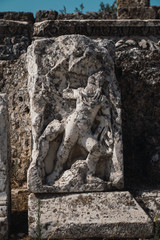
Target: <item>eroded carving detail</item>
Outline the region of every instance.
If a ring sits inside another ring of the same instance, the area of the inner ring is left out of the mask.
[[[46,98],[43,104],[42,96],[38,96],[38,88],[34,91],[30,88],[31,103],[33,104],[31,109],[32,113],[33,139],[32,163],[28,172],[28,185],[33,192],[58,192],[101,191],[111,189],[112,187],[119,188],[123,188],[123,169],[122,154],[121,131],[120,97],[118,88],[114,73],[114,63],[108,51],[113,52],[112,43],[106,42],[95,42],[83,36],[76,36],[72,37],[64,36],[56,39],[57,54],[58,62],[62,53],[57,44],[57,43],[65,48],[65,54],[64,59],[58,63],[47,72],[44,79],[50,79],[48,85],[54,84],[49,91],[52,92],[55,105],[54,113],[55,119],[44,125],[44,114],[47,105],[46,101],[47,97],[45,81],[41,77],[35,81],[36,86],[42,85],[41,91]],[[61,75],[59,68],[63,68],[69,62],[69,70]],[[30,84],[33,86],[33,80],[36,76],[32,69],[30,76],[31,76]],[[69,39],[76,44],[76,48],[68,47]],[[83,47],[77,48],[77,45],[81,39]],[[60,83],[58,89],[54,83],[55,80]],[[92,61],[87,64],[86,60]],[[57,75],[60,81],[56,80]],[[56,113],[57,109],[61,112]],[[78,79],[74,78],[76,75]]]
[[[59,147],[56,155],[57,159],[53,173],[47,177],[47,181],[51,186],[55,180],[59,177],[70,154],[72,150],[76,143],[85,149],[88,153],[86,160],[87,165],[88,169],[87,180],[92,179],[96,172],[96,165],[100,157],[101,156],[110,155],[112,152],[112,142],[113,144],[111,125],[110,118],[110,112],[109,103],[105,95],[102,94],[102,87],[104,80],[104,76],[99,75],[102,73],[96,73],[89,77],[87,86],[85,88],[71,89],[67,88],[63,90],[63,98],[76,99],[76,109],[68,117],[66,121],[62,121],[62,125],[57,130],[57,125],[61,124],[55,121],[48,125],[46,130],[40,140],[41,141],[49,135],[53,141],[64,129],[64,134],[63,139]],[[96,120],[99,123],[94,127],[93,125]],[[53,125],[55,125],[54,132],[51,131]],[[101,113],[97,114],[101,111]]]

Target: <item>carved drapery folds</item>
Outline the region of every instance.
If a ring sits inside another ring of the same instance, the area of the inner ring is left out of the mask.
[[[122,152],[121,121],[120,94],[114,71],[114,46],[113,42],[106,40],[93,40],[81,35],[68,35],[50,39],[37,40],[29,47],[27,60],[28,64],[29,79],[28,86],[30,96],[32,129],[32,161],[28,173],[28,186],[32,192],[76,192],[99,191],[109,190],[114,188],[119,189],[123,188],[123,159]]]

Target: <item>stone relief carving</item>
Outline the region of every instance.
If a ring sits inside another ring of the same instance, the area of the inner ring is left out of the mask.
[[[68,117],[61,127],[58,132],[54,131],[51,135],[49,131],[50,127],[49,125],[42,138],[47,137],[48,134],[52,136],[52,140],[56,138],[58,133],[60,133],[64,128],[64,136],[56,154],[57,160],[53,173],[47,177],[47,182],[52,185],[62,171],[71,151],[76,143],[85,148],[88,153],[86,160],[88,171],[87,178],[94,178],[96,171],[96,165],[101,155],[110,155],[112,151],[112,132],[111,128],[109,103],[105,95],[102,95],[102,86],[104,79],[99,72],[92,75],[88,78],[88,82],[86,88],[71,89],[67,88],[63,90],[63,98],[76,99],[76,109]],[[99,121],[99,124],[93,128],[94,121]],[[100,110],[102,111],[100,116],[97,115]],[[60,123],[54,122],[56,125]],[[54,125],[51,123],[52,127]]]
[[[33,138],[32,161],[28,173],[28,185],[32,192],[65,192],[98,191],[108,190],[112,188],[117,188],[121,189],[123,186],[123,163],[121,133],[120,96],[117,83],[114,72],[114,61],[110,54],[113,53],[114,44],[108,40],[96,42],[84,36],[76,35],[71,36],[64,36],[48,40],[35,41],[29,49],[28,54],[29,88],[31,103],[32,132]]]

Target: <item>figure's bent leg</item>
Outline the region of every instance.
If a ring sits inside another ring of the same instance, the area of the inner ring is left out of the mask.
[[[57,155],[57,159],[53,173],[51,174],[47,177],[47,181],[49,185],[53,185],[54,181],[59,177],[63,170],[64,165],[66,162],[73,147],[77,141],[78,137],[78,135],[76,131],[74,135],[73,135],[68,134],[67,136],[65,132],[65,136],[58,150]]]
[[[93,176],[95,175],[97,162],[99,161],[99,158],[100,156],[98,143],[94,145],[92,149],[89,153],[86,160],[88,168],[88,173],[89,175],[93,175]]]
[[[101,155],[99,147],[98,141],[95,139],[90,135],[84,137],[79,140],[80,145],[82,145],[89,153],[86,160],[88,168],[88,174],[91,175],[95,175],[96,170],[96,166],[100,156]]]
[[[42,177],[44,177],[46,173],[45,172],[45,165],[44,161],[46,157],[49,150],[49,142],[55,139],[58,135],[58,134],[62,133],[64,128],[62,124],[57,120],[55,120],[48,124],[48,125],[41,136],[40,137],[38,141],[38,149],[40,150],[35,152],[36,163],[38,166],[39,171],[39,175]]]

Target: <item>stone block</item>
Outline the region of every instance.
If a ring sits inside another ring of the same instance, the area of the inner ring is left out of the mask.
[[[160,191],[158,190],[138,190],[140,191],[135,191],[134,195],[137,201],[143,208],[148,214],[151,218],[151,219],[155,221],[160,222]]]
[[[47,20],[56,20],[58,15],[58,12],[57,11],[49,10],[47,11],[37,11],[36,13],[36,17],[35,21],[38,22],[44,21]]]
[[[1,181],[0,192],[5,192],[8,196],[9,184],[9,155],[8,136],[8,119],[7,104],[6,95],[4,94],[0,94],[0,133],[0,177]]]
[[[34,22],[34,18],[33,13],[29,12],[0,12],[0,19],[10,20],[19,21]]]
[[[123,8],[127,8],[132,7],[130,8],[135,7],[141,7],[141,8],[145,7],[149,7],[150,5],[150,0],[117,0],[117,8],[119,9]]]
[[[27,57],[29,78],[28,81],[31,108],[32,134],[33,143],[32,156],[32,162],[28,171],[28,186],[31,191],[35,193],[60,192],[73,192],[104,191],[112,189],[123,189],[123,161],[122,146],[121,123],[121,99],[119,87],[115,76],[114,61],[114,43],[108,40],[96,41],[81,35],[66,35],[51,39],[36,40],[28,49]]]
[[[118,10],[118,19],[139,19],[143,20],[152,19],[156,19],[158,17],[157,8],[151,7],[146,7],[142,8],[138,7],[125,7]]]
[[[22,21],[5,20],[0,18],[0,60],[10,60],[17,59],[20,55],[25,53],[27,48],[30,43],[31,39],[32,25],[30,22]]]
[[[9,173],[9,169],[10,153],[9,149],[8,128],[8,119],[7,104],[6,95],[4,94],[0,94],[0,144],[0,239],[8,239],[8,225],[9,225],[8,221],[10,206],[10,184],[9,177],[10,177]]]
[[[158,9],[158,7],[155,7],[151,6],[150,8],[150,1],[148,0],[117,0],[117,13],[118,19],[155,19],[159,18]]]
[[[135,36],[144,36],[149,37],[154,36],[159,37],[160,31],[160,21],[154,20],[153,19],[149,21],[137,19],[129,19],[128,13],[128,9],[125,8],[124,12],[122,8],[122,11],[119,16],[122,20],[115,21],[115,20],[104,20],[99,21],[95,20],[82,20],[78,21],[74,19],[70,20],[58,20],[52,21],[52,20],[40,22],[36,22],[34,25],[34,30],[33,35],[37,38],[50,38],[68,34],[79,34],[91,37],[97,38],[98,35],[101,39],[105,37],[114,40],[128,36],[132,37]],[[141,10],[142,15],[145,14]]]
[[[129,192],[109,192],[107,193],[93,193],[58,195],[46,196],[48,195],[37,195],[31,194],[29,198],[29,236],[33,239],[41,233],[41,239],[87,238],[148,238],[152,236],[153,224],[151,220],[133,198]]]

